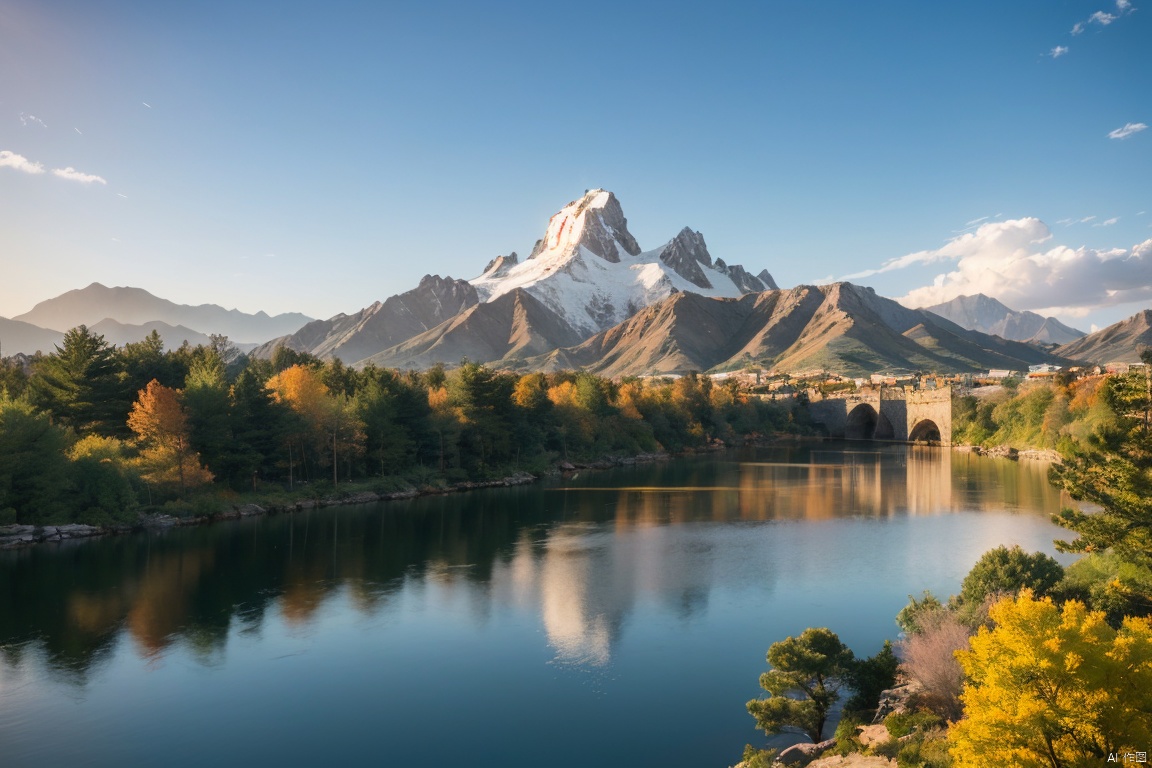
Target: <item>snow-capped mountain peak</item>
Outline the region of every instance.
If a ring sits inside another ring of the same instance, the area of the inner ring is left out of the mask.
[[[680,290],[715,297],[737,297],[745,293],[768,290],[763,281],[735,265],[729,267],[721,260],[712,261],[701,233],[686,228],[661,247],[644,253],[629,230],[619,202],[613,193],[599,188],[568,204],[550,219],[545,235],[522,263],[509,258],[491,262],[480,276],[470,280],[482,302],[489,302],[517,288],[525,289],[585,337],[619,323],[636,312]]]
[[[638,255],[641,249],[627,228],[627,222],[617,198],[610,192],[600,189],[588,190],[583,197],[569,203],[551,218],[544,238],[538,241],[528,259],[563,257],[570,254],[577,246],[582,246],[595,255],[610,262],[618,263],[623,255]]]

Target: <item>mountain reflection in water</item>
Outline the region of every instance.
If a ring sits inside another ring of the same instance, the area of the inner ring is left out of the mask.
[[[897,631],[892,618],[911,594],[927,588],[948,595],[983,551],[1004,543],[1051,552],[1060,495],[1046,483],[1046,467],[901,446],[820,444],[722,453],[546,480],[536,485],[293,514],[0,552],[0,763],[17,768],[104,766],[196,768],[205,764],[298,766],[436,762],[504,766],[662,765],[671,768],[736,763],[743,744],[759,739],[743,703],[757,694],[767,646],[808,626],[830,626],[857,654],[870,655]]]
[[[232,630],[258,633],[272,610],[290,627],[314,623],[324,604],[340,593],[364,616],[387,614],[397,593],[418,584],[434,584],[447,593],[466,592],[469,609],[481,623],[493,599],[536,608],[558,661],[596,666],[605,664],[638,593],[654,593],[688,617],[706,607],[714,581],[739,579],[735,573],[717,573],[717,534],[695,524],[925,516],[990,509],[1056,511],[1061,495],[1046,482],[1046,465],[997,461],[921,447],[840,450],[796,447],[692,459],[551,481],[534,486],[359,507],[344,507],[1,553],[0,560],[0,650],[4,665],[17,666],[26,653],[36,652],[63,678],[82,686],[92,665],[108,654],[121,633],[130,637],[139,657],[154,660],[178,643],[207,665],[222,654]],[[724,547],[755,547],[740,526],[734,526]],[[763,562],[756,579],[771,579],[774,562]],[[649,527],[645,535],[623,536]]]

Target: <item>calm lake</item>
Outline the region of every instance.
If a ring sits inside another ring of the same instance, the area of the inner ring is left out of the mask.
[[[743,705],[761,693],[757,683],[769,644],[812,626],[829,626],[859,655],[871,655],[898,632],[892,618],[912,593],[952,594],[980,553],[1003,543],[1053,553],[1052,539],[1067,535],[1047,520],[1063,501],[1046,480],[1047,465],[977,457],[938,449],[860,443],[749,450],[578,475],[524,487],[300,513],[0,553],[0,765],[44,768],[59,766],[383,765],[572,766],[728,766],[738,761],[744,743],[765,743]]]

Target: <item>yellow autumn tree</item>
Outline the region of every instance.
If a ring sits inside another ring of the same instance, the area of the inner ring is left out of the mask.
[[[962,698],[965,717],[950,728],[949,737],[956,768],[985,768],[989,766],[1013,766],[1017,768],[1075,768],[1106,765],[1108,757],[1152,751],[1152,619],[1126,618],[1119,631],[1106,624],[1104,612],[1090,611],[1075,600],[1058,607],[1048,597],[1037,601],[1027,588],[1016,598],[1004,599],[991,608],[992,629],[984,628],[971,640],[971,650],[956,652],[967,678]]]
[[[266,385],[276,399],[289,405],[301,418],[303,430],[290,437],[289,449],[291,454],[291,440],[297,440],[303,457],[306,444],[310,446],[314,458],[322,457],[331,469],[333,485],[338,484],[338,471],[340,462],[361,454],[364,449],[364,423],[356,416],[351,401],[343,394],[332,395],[313,368],[295,364],[269,379]]]
[[[127,421],[129,428],[136,434],[140,452],[138,462],[143,480],[160,485],[178,485],[182,494],[189,488],[211,483],[213,474],[202,465],[199,454],[190,448],[187,415],[182,405],[179,391],[162,385],[154,378],[144,389],[139,391]]]

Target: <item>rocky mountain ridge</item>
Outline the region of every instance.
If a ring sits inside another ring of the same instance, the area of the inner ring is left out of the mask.
[[[1076,360],[1097,364],[1105,364],[1114,362],[1127,363],[1141,362],[1140,356],[1142,352],[1152,347],[1152,310],[1145,309],[1132,316],[1077,340],[1059,347],[1054,351],[1058,354]]]

